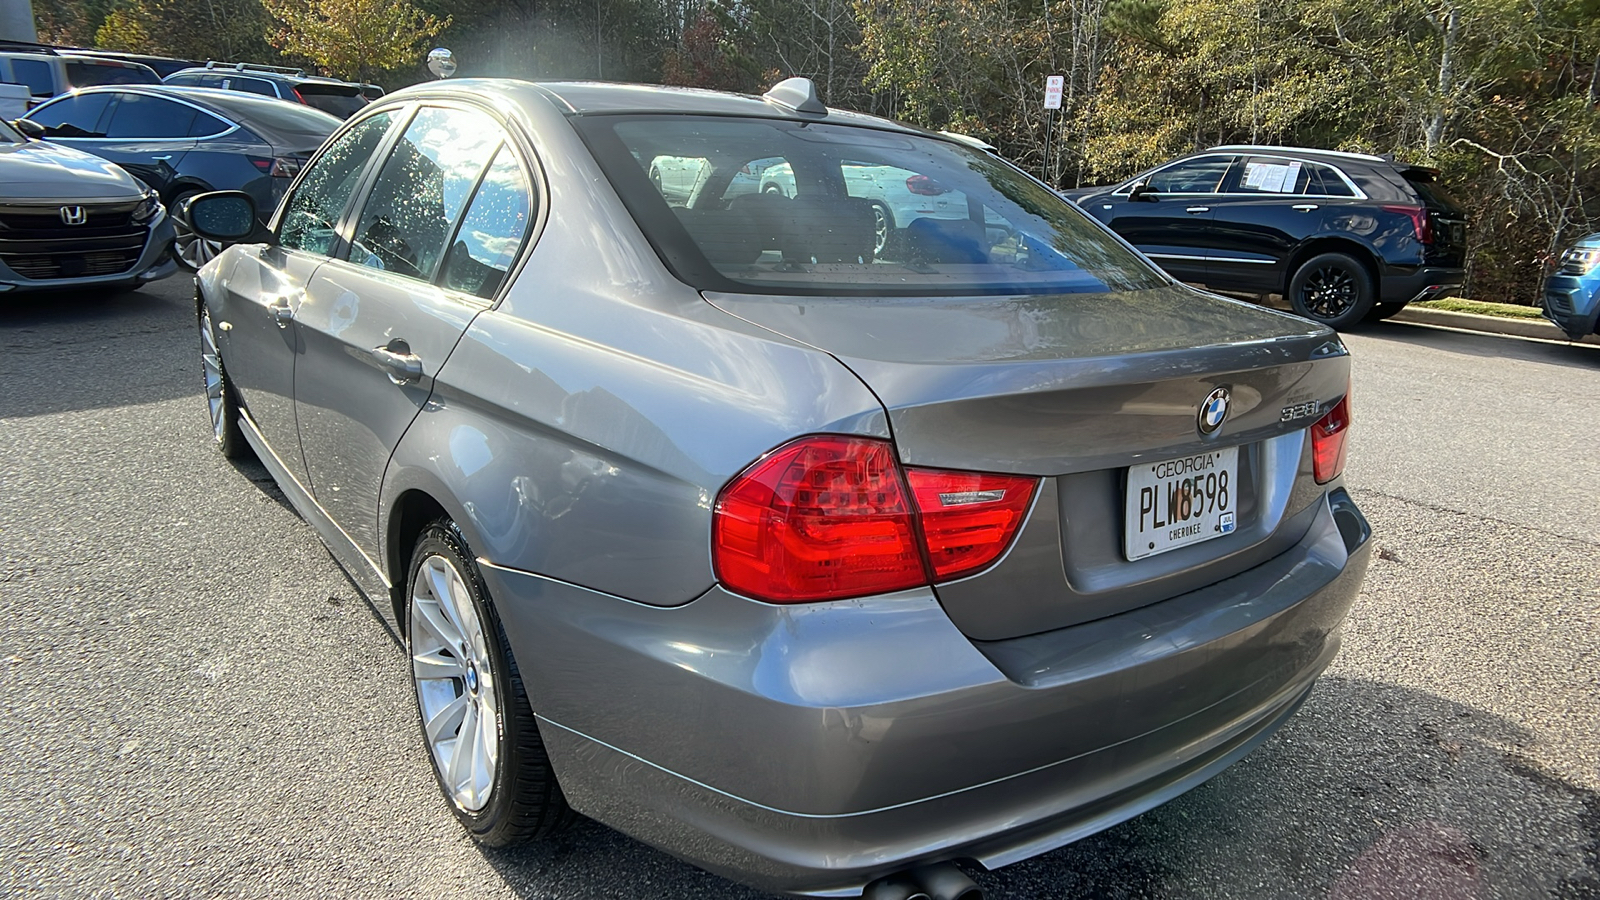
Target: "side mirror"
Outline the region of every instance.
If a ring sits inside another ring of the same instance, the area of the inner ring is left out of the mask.
[[[1154,202],[1157,198],[1157,192],[1152,189],[1147,182],[1141,181],[1134,184],[1130,190],[1129,195],[1129,200],[1133,201]]]
[[[17,131],[30,139],[43,139],[46,135],[46,129],[44,126],[25,118],[20,118],[13,121],[13,124]]]
[[[218,191],[197,195],[175,209],[174,214],[194,232],[204,238],[227,244],[270,240],[270,234],[257,220],[255,204],[250,195],[242,191]]]

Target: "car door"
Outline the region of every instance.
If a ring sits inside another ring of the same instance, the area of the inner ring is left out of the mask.
[[[300,446],[293,399],[295,365],[302,351],[301,330],[294,322],[313,274],[340,246],[338,227],[363,176],[371,168],[398,113],[387,110],[364,119],[332,140],[307,168],[284,204],[276,225],[277,238],[273,243],[238,247],[233,254],[233,268],[221,282],[226,307],[221,316],[230,326],[219,335],[229,378],[248,413],[282,463],[303,486],[310,483]]]
[[[481,298],[435,283],[448,254],[459,254],[455,235],[464,210],[496,154],[511,141],[502,126],[487,113],[466,106],[422,105],[394,143],[361,203],[341,259],[331,260],[316,271],[295,316],[305,347],[295,369],[295,411],[313,495],[326,512],[368,556],[378,560],[377,515],[382,476],[392,451],[429,397],[435,376],[472,319],[486,306]]]
[[[1223,179],[1234,162],[1233,155],[1209,155],[1181,161],[1150,173],[1123,186],[1109,196],[1094,203],[1089,211],[1180,281],[1204,282],[1206,274],[1206,259],[1211,238],[1212,206]],[[1145,185],[1139,192],[1133,189],[1139,181]]]
[[[1314,162],[1271,155],[1249,155],[1231,171],[1221,194],[1211,200],[1214,241],[1208,256],[1206,284],[1220,290],[1263,293],[1282,292],[1287,276],[1285,268],[1289,258],[1305,239],[1321,231],[1324,201],[1323,171],[1327,168]],[[1328,169],[1328,177],[1338,177]]]
[[[211,115],[195,106],[173,99],[129,91],[117,91],[103,126],[103,138],[84,139],[84,148],[115,163],[166,195],[165,189],[171,184],[184,156],[196,145],[191,134],[197,120]]]

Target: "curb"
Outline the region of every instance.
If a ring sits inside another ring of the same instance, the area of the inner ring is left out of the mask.
[[[1544,340],[1566,344],[1583,344],[1600,347],[1600,336],[1590,335],[1577,342],[1572,341],[1557,327],[1542,319],[1518,319],[1408,306],[1387,320],[1396,323],[1442,327],[1482,333]]]

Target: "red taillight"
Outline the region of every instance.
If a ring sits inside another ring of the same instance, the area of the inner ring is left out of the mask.
[[[1400,205],[1387,205],[1380,207],[1383,211],[1409,217],[1412,222],[1416,238],[1421,244],[1431,244],[1433,240],[1433,233],[1428,212],[1424,207]]]
[[[270,172],[276,160],[269,158],[247,157],[251,163],[261,171],[270,173]]]
[[[992,563],[1009,545],[1028,510],[1037,478],[981,473],[910,468],[907,477],[918,508],[925,542],[936,581],[945,581],[976,571]]]
[[[799,439],[775,450],[733,479],[720,493],[713,515],[712,554],[717,578],[730,589],[767,602],[788,603],[838,599],[906,589],[971,573],[993,562],[1009,546],[1028,510],[1037,478],[922,469],[902,473],[890,442],[873,438],[823,435]]]
[[[1315,479],[1319,484],[1328,482],[1341,474],[1346,461],[1347,441],[1351,419],[1348,393],[1331,410],[1311,427],[1311,437]]]
[[[906,179],[906,187],[912,194],[924,196],[937,196],[950,191],[931,178],[925,175],[912,175]]]
[[[894,591],[928,583],[915,532],[911,508],[891,444],[882,440],[836,436],[818,436],[795,441],[771,453],[730,482],[718,499],[713,522],[713,557],[718,579],[735,591],[770,602],[804,602]]]

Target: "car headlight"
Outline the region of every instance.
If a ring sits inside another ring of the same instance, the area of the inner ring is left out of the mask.
[[[132,214],[133,221],[139,223],[149,222],[163,207],[156,192],[149,192],[142,197],[139,204],[134,210]]]
[[[1600,247],[1574,247],[1567,250],[1562,256],[1559,270],[1560,274],[1584,275],[1593,270],[1600,261]]]

